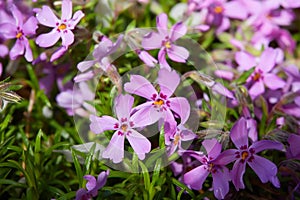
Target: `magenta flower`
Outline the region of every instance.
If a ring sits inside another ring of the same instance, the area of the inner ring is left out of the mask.
[[[139,121],[143,121],[135,115],[130,116],[130,115],[134,101],[133,97],[127,94],[125,95],[119,95],[115,100],[114,109],[118,119],[108,116],[96,117],[98,116],[91,115],[90,118],[91,123],[90,126],[91,131],[97,134],[101,133],[107,130],[116,130],[112,137],[108,146],[102,154],[102,157],[111,159],[115,163],[121,162],[124,157],[124,142],[125,136],[135,152],[142,161],[145,157],[145,154],[150,152],[151,148],[151,144],[149,140],[144,136],[137,132],[134,128],[146,126]]]
[[[30,17],[24,24],[23,22],[23,18],[24,18],[22,14],[14,4],[12,4],[11,11],[13,16],[15,20],[15,24],[9,23],[9,22],[1,24],[0,25],[0,35],[1,35],[6,39],[16,39],[16,42],[10,51],[9,55],[12,60],[15,60],[19,55],[23,55],[24,54],[25,59],[30,62],[33,60],[32,50],[31,49],[27,37],[35,34],[37,27],[37,21],[34,17]]]
[[[271,48],[267,48],[261,55],[259,63],[257,65],[255,58],[251,55],[247,53],[243,52],[240,52],[236,54],[236,60],[239,65],[241,70],[248,70],[253,67],[255,66],[255,69],[253,73],[249,78],[247,82],[252,84],[249,90],[249,93],[253,99],[257,97],[259,95],[264,93],[265,91],[265,85],[269,88],[273,90],[279,89],[284,87],[285,85],[285,81],[280,78],[276,75],[271,72],[271,71],[275,66],[280,54],[278,50],[276,49]]]
[[[96,178],[94,176],[90,175],[85,175],[83,178],[87,180],[86,186],[87,190],[83,188],[79,189],[76,193],[76,197],[75,200],[89,200],[93,198],[91,197],[96,197],[98,194],[98,190],[104,186],[106,184],[108,175],[109,175],[109,171],[102,171],[98,176],[97,181]]]
[[[120,34],[116,42],[114,43],[108,38],[107,37],[103,37],[101,41],[95,49],[94,48],[93,54],[94,60],[84,61],[80,62],[77,66],[78,69],[82,72],[86,71],[87,70],[97,63],[99,63],[100,66],[102,70],[107,71],[108,67],[110,66],[110,62],[108,58],[109,55],[117,51],[117,50],[121,44],[121,43],[123,39],[124,35]]]
[[[167,68],[169,71],[171,68],[167,62],[166,57],[166,53],[170,59],[177,62],[185,63],[187,58],[190,56],[188,50],[182,47],[175,45],[174,42],[186,34],[187,28],[181,21],[173,25],[170,32],[168,30],[168,19],[167,14],[163,13],[156,17],[156,21],[158,32],[150,32],[149,34],[145,35],[142,41],[142,47],[147,50],[160,49],[158,56],[159,63],[162,68]]]
[[[39,35],[36,39],[36,43],[41,47],[48,47],[53,46],[61,37],[62,41],[62,45],[66,47],[67,49],[74,41],[74,35],[72,31],[79,22],[84,16],[83,12],[82,11],[78,11],[74,13],[73,18],[72,15],[72,1],[70,0],[63,0],[62,3],[62,14],[61,19],[58,19],[53,12],[49,6],[43,6],[41,10],[36,14],[36,17],[39,23],[48,27],[53,27],[52,31],[48,33]]]
[[[224,166],[230,162],[224,162],[218,159],[222,149],[222,145],[215,139],[211,139],[209,140],[203,140],[202,144],[206,150],[208,156],[199,156],[198,160],[203,164],[197,167],[190,171],[184,174],[184,182],[193,189],[198,190],[202,189],[202,186],[207,177],[211,172],[213,181],[213,186],[214,194],[217,199],[224,199],[229,190],[229,185],[230,177],[229,170]]]
[[[245,172],[247,162],[254,171],[258,176],[263,183],[270,181],[275,187],[279,188],[280,184],[278,179],[276,175],[277,173],[277,166],[272,162],[267,159],[257,155],[257,153],[267,149],[272,149],[283,150],[283,145],[278,142],[266,140],[262,140],[254,142],[249,146],[248,142],[248,138],[247,123],[245,118],[241,118],[236,122],[232,128],[230,133],[230,137],[237,149],[230,149],[225,151],[220,154],[218,162],[224,163],[225,162],[229,163],[235,160],[231,174],[231,178],[236,189],[237,190],[246,188],[243,181],[243,176]]]
[[[190,107],[189,103],[186,98],[182,97],[171,97],[179,84],[180,78],[178,74],[174,70],[170,71],[166,69],[160,69],[158,74],[157,82],[160,87],[160,92],[158,93],[153,85],[146,79],[142,76],[138,75],[131,75],[130,82],[126,83],[124,86],[126,92],[140,96],[150,100],[136,107],[137,112],[135,114],[141,121],[141,125],[143,121],[144,126],[155,123],[160,119],[162,119],[170,125],[170,129],[175,129],[177,125],[172,110],[181,120],[181,124],[184,124],[187,120],[190,114]]]

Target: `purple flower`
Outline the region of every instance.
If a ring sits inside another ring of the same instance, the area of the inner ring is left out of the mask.
[[[24,24],[23,22],[23,18],[24,18],[22,14],[14,4],[12,4],[11,9],[12,14],[15,20],[15,24],[10,23],[6,23],[0,24],[0,35],[1,35],[6,39],[16,39],[16,42],[10,51],[9,55],[12,60],[14,60],[20,55],[24,55],[27,61],[31,62],[33,59],[32,51],[29,44],[28,40],[26,36],[30,36],[35,34],[37,27],[37,20],[33,17],[28,18],[28,19]]]
[[[292,134],[291,134],[288,139],[289,147],[287,149],[287,158],[296,159],[300,160],[300,150],[299,146],[300,142],[300,135]]]
[[[157,60],[150,55],[147,51],[141,50],[136,50],[137,53],[139,57],[147,66],[151,67],[155,67],[155,63],[156,65],[158,62]]]
[[[84,61],[79,63],[77,67],[81,72],[83,72],[87,70],[97,63],[99,63],[100,66],[102,70],[107,71],[110,65],[110,60],[109,62],[108,56],[116,51],[119,47],[120,46],[123,39],[124,35],[120,35],[115,43],[112,42],[109,38],[105,37],[103,37],[101,41],[95,49],[94,48],[93,54],[94,60]]]
[[[71,116],[76,114],[83,117],[87,117],[94,111],[94,107],[85,101],[91,101],[93,100],[95,95],[90,89],[88,85],[84,82],[79,82],[78,87],[74,87],[74,91],[69,89],[60,93],[56,96],[56,100],[59,106],[60,106],[66,109],[67,113]]]
[[[187,141],[192,140],[197,137],[193,132],[185,127],[181,124],[179,125],[178,125],[174,132],[170,133],[166,133],[164,134],[170,135],[171,143],[169,147],[168,148],[168,155],[172,155],[177,149],[181,150],[185,150],[182,147],[182,141]],[[165,127],[165,132],[166,132],[171,130],[166,130],[166,128]]]
[[[134,114],[140,119],[142,119],[144,126],[155,123],[157,121],[162,118],[166,122],[170,125],[170,129],[175,129],[177,125],[172,110],[181,120],[181,124],[185,123],[189,117],[190,113],[190,107],[189,103],[186,98],[182,97],[171,97],[179,84],[180,78],[178,74],[174,70],[170,71],[166,69],[161,69],[158,73],[157,83],[160,87],[160,92],[158,93],[155,88],[148,80],[143,77],[139,75],[131,75],[130,81],[124,85],[125,91],[145,98],[150,100],[136,107],[137,112]]]
[[[240,70],[248,70],[255,66],[254,71],[247,81],[251,86],[249,89],[249,93],[253,99],[259,95],[265,93],[265,85],[270,89],[274,90],[285,87],[285,81],[280,78],[276,75],[270,72],[275,66],[281,56],[279,49],[267,48],[261,55],[259,63],[257,65],[255,58],[251,55],[245,52],[238,52],[235,59],[240,66]]]
[[[49,6],[43,6],[41,10],[36,14],[36,17],[39,23],[48,27],[53,27],[52,31],[48,33],[39,35],[36,39],[36,43],[41,47],[48,47],[53,46],[61,37],[62,41],[62,45],[66,47],[67,49],[74,41],[74,35],[72,31],[79,22],[84,16],[83,12],[82,11],[78,11],[74,13],[73,18],[72,17],[72,1],[70,0],[63,0],[62,3],[62,14],[61,19],[58,19],[53,12]]]
[[[149,140],[134,129],[135,128],[146,126],[141,122],[142,120],[135,115],[130,116],[130,115],[134,101],[133,97],[127,94],[125,95],[119,95],[115,100],[114,109],[118,119],[108,116],[96,117],[98,116],[92,115],[90,117],[90,122],[91,120],[90,128],[94,133],[98,134],[103,132],[107,130],[116,130],[112,137],[108,146],[102,154],[102,157],[111,159],[115,163],[121,162],[124,157],[124,142],[125,136],[135,152],[142,161],[145,157],[145,154],[150,152],[151,148],[151,144]]]
[[[149,34],[145,35],[142,41],[142,47],[147,50],[160,49],[158,56],[158,58],[161,68],[167,68],[169,71],[171,68],[167,62],[166,57],[166,53],[170,59],[177,62],[185,63],[187,58],[189,57],[189,52],[185,48],[175,45],[174,42],[186,34],[187,28],[181,21],[172,26],[170,33],[167,26],[168,22],[167,14],[163,13],[156,17],[156,21],[158,32],[150,32]]]
[[[225,162],[218,159],[222,149],[222,145],[215,139],[208,140],[203,140],[202,144],[206,150],[208,156],[199,156],[198,160],[203,164],[197,167],[190,171],[184,174],[184,182],[193,189],[198,190],[202,189],[202,186],[207,177],[211,172],[213,181],[213,188],[215,197],[219,199],[224,199],[229,190],[229,185],[230,177],[229,170],[224,166],[230,162],[225,161]]]
[[[108,175],[109,175],[109,171],[107,170],[108,171],[104,171],[99,174],[97,180],[96,179],[94,176],[90,175],[85,175],[83,178],[87,180],[86,186],[87,190],[83,188],[79,189],[76,193],[76,200],[88,200],[93,198],[91,197],[96,197],[98,194],[98,190],[103,187],[106,183]]]
[[[277,173],[277,166],[272,162],[267,159],[257,155],[257,153],[267,149],[272,149],[283,150],[283,145],[278,142],[266,140],[255,141],[249,147],[248,140],[247,121],[243,117],[236,122],[232,128],[230,133],[230,137],[237,149],[231,149],[227,150],[220,154],[219,158],[219,162],[231,162],[235,160],[231,174],[231,178],[236,189],[237,190],[246,188],[243,181],[243,176],[245,172],[247,162],[254,171],[258,176],[263,183],[270,181],[274,186],[279,188],[280,184],[278,179],[276,175]]]

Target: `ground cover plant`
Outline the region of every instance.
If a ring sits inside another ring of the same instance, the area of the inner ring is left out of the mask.
[[[205,199],[300,199],[300,193],[300,24],[300,1],[288,0],[130,0],[126,1],[116,0],[2,0],[0,6],[0,199]]]

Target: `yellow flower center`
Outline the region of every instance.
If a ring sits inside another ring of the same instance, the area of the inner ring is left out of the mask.
[[[121,127],[122,131],[125,132],[127,131],[128,125],[126,124],[122,124]]]
[[[249,156],[249,153],[246,151],[244,151],[245,152],[242,152],[241,156],[243,161],[244,160]]]
[[[18,40],[21,36],[22,38],[23,33],[22,35],[22,32],[18,32],[16,36],[16,37]]]
[[[174,140],[174,144],[177,145],[180,139],[180,136],[177,134],[176,133]]]
[[[256,81],[259,79],[260,79],[261,75],[261,74],[256,72],[254,76],[253,75],[253,80]]]
[[[160,99],[158,101],[157,99],[154,103],[154,105],[160,106],[164,104],[164,101]]]
[[[169,49],[170,47],[171,49],[171,45],[170,41],[168,41],[165,43],[165,47]]]
[[[216,6],[214,9],[214,11],[217,15],[218,14],[222,13],[224,9],[220,6]]]
[[[66,24],[63,23],[59,25],[58,28],[60,30],[65,30],[67,28]]]

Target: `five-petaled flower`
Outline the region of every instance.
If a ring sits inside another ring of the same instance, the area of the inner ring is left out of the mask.
[[[215,139],[210,139],[208,140],[203,140],[202,144],[206,150],[207,156],[204,155],[195,157],[203,164],[188,172],[184,176],[184,182],[192,188],[198,190],[202,189],[202,186],[207,177],[211,173],[212,173],[214,194],[216,198],[220,199],[224,199],[225,195],[229,192],[229,185],[230,177],[229,170],[225,166],[228,162],[221,161],[217,158],[220,154],[222,149],[222,145]],[[193,156],[193,154],[190,155]]]
[[[171,29],[170,33],[167,26],[168,20],[167,14],[163,13],[156,17],[156,20],[158,32],[151,32],[144,36],[142,43],[142,47],[147,50],[160,49],[158,56],[159,63],[162,68],[166,68],[171,71],[171,68],[167,62],[165,56],[168,55],[171,60],[178,62],[185,63],[187,58],[190,56],[188,50],[183,47],[178,46],[173,43],[187,33],[187,27],[181,22],[176,23]]]
[[[108,175],[109,175],[109,171],[102,171],[98,176],[96,181],[96,178],[94,176],[90,175],[85,175],[83,178],[87,180],[86,186],[87,190],[83,188],[79,189],[76,193],[76,197],[75,200],[88,200],[93,198],[91,197],[96,197],[98,194],[98,190],[104,186],[106,184]]]
[[[36,43],[41,47],[48,47],[53,46],[61,37],[62,41],[62,45],[66,47],[67,49],[74,41],[74,35],[72,31],[79,22],[84,16],[83,12],[82,11],[78,11],[74,13],[73,18],[72,17],[72,1],[70,0],[63,0],[62,3],[62,14],[61,19],[58,19],[53,12],[49,6],[43,6],[41,10],[36,14],[36,17],[39,23],[46,26],[51,27],[53,27],[52,31],[48,33],[39,35],[36,39]]]
[[[243,176],[245,172],[247,162],[254,171],[258,176],[263,183],[270,181],[275,187],[280,187],[279,181],[276,175],[277,173],[277,166],[272,162],[267,159],[255,154],[267,149],[272,149],[283,150],[283,146],[280,142],[265,140],[255,141],[249,146],[248,142],[248,138],[247,123],[245,118],[240,118],[234,125],[231,130],[230,137],[237,149],[230,149],[225,151],[220,154],[218,161],[220,163],[229,163],[236,160],[233,166],[231,173],[231,178],[236,189],[237,190],[246,188],[243,181]]]
[[[160,69],[158,73],[157,83],[160,87],[160,92],[158,93],[154,86],[145,78],[139,75],[131,75],[130,81],[124,85],[125,90],[129,93],[135,94],[143,97],[150,100],[136,107],[136,111],[135,115],[142,120],[145,126],[152,124],[156,122],[160,119],[164,119],[164,122],[167,122],[171,130],[175,130],[177,123],[172,112],[173,111],[176,115],[180,117],[181,123],[182,125],[188,120],[190,113],[190,107],[189,103],[186,98],[182,97],[171,97],[179,84],[180,80],[179,76],[175,70],[169,71],[166,69]],[[166,143],[169,144],[169,137],[165,134]]]
[[[35,34],[37,28],[37,21],[35,17],[30,17],[24,24],[23,22],[23,18],[24,18],[22,14],[14,4],[12,4],[11,9],[12,14],[15,20],[15,24],[9,23],[9,22],[1,24],[0,27],[0,35],[7,39],[16,39],[16,42],[10,51],[9,55],[12,60],[14,60],[20,55],[24,55],[27,61],[31,62],[33,59],[32,51],[29,44],[27,37]]]
[[[107,130],[116,130],[112,137],[108,146],[102,154],[102,157],[111,159],[115,163],[121,162],[124,156],[124,142],[125,136],[141,161],[145,158],[145,154],[150,152],[151,148],[151,144],[149,140],[144,136],[137,132],[134,128],[142,127],[145,125],[141,122],[143,121],[135,115],[130,115],[132,107],[134,102],[134,98],[130,95],[126,94],[127,95],[120,95],[116,97],[115,102],[114,109],[118,119],[108,116],[96,117],[98,116],[92,115],[90,117],[90,122],[91,120],[90,128],[95,134],[101,133]]]

